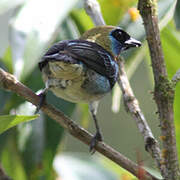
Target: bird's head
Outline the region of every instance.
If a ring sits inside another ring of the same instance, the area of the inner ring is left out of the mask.
[[[133,38],[127,33],[120,28],[119,27],[111,26],[98,26],[96,27],[91,29],[85,32],[80,38],[81,39],[82,39],[94,42],[100,45],[114,56],[117,57],[121,52],[126,50],[132,47],[137,47],[141,46],[141,42]]]
[[[113,53],[115,56],[119,56],[119,55],[121,52],[126,50],[132,47],[139,47],[141,46],[141,42],[133,38],[127,33],[120,28],[118,27],[116,28],[109,33],[109,37],[111,41],[111,49]]]

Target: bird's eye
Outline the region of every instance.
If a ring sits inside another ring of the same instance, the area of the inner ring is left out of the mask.
[[[121,43],[123,43],[131,37],[126,33],[126,32],[121,29],[117,28],[119,29],[115,29],[115,30],[111,32],[111,34],[115,39]]]

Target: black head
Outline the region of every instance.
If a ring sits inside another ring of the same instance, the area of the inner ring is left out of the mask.
[[[117,56],[121,53],[120,52],[128,49],[132,47],[137,47],[141,46],[141,42],[133,38],[127,33],[120,28],[119,27],[111,31],[109,35],[110,35],[110,37],[112,45],[112,49],[113,53]]]

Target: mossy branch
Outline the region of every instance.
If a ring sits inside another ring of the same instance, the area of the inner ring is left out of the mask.
[[[158,110],[160,122],[161,132],[163,144],[163,153],[163,159],[162,164],[166,165],[165,166],[165,170],[162,175],[163,175],[164,179],[169,180],[175,180],[180,179],[180,175],[179,164],[177,154],[176,140],[174,122],[174,112],[173,107],[175,90],[174,81],[168,79],[166,67],[164,59],[164,55],[162,49],[158,24],[157,9],[157,0],[139,0],[138,8],[143,19],[146,35],[147,40],[150,52],[155,84],[154,93],[154,98],[156,102]]]

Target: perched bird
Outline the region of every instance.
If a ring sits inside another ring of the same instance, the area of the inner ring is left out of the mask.
[[[52,46],[45,54],[42,59],[39,63],[39,68],[42,73],[43,80],[45,83],[45,88],[41,95],[42,99],[41,98],[40,107],[44,101],[45,95],[47,90],[51,90],[56,96],[75,103],[82,102],[89,104],[89,108],[95,123],[96,129],[96,133],[91,141],[90,147],[90,151],[93,151],[97,141],[102,141],[102,137],[98,123],[96,117],[97,109],[99,100],[105,95],[110,92],[117,80],[118,74],[118,66],[116,62],[116,59],[122,51],[129,49],[131,47],[138,47],[142,44],[140,42],[132,38],[124,31],[121,28],[112,26],[99,26],[88,31],[83,34],[80,39],[74,40],[64,40],[57,43]]]

